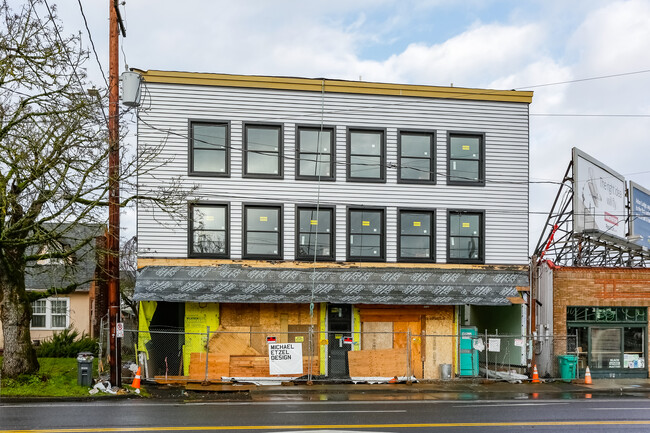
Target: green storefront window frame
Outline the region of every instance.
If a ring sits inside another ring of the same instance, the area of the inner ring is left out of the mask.
[[[587,307],[583,306],[568,306],[566,315],[567,324],[572,323],[628,323],[647,324],[647,307],[603,307],[591,306]]]

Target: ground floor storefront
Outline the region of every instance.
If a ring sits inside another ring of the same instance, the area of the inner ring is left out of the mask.
[[[648,308],[650,304],[650,269],[612,268],[558,268],[552,269],[553,285],[553,334],[563,338],[556,338],[553,347],[555,355],[575,355],[578,360],[578,373],[582,378],[588,366],[593,378],[648,378]]]
[[[266,377],[289,378],[360,380],[393,378],[438,379],[447,372],[458,373],[460,369],[458,351],[461,326],[466,325],[464,308],[508,308],[519,294],[517,287],[527,286],[527,272],[522,269],[412,269],[376,268],[353,269],[341,267],[313,270],[227,265],[207,268],[193,267],[146,267],[139,275],[135,298],[141,303],[137,351],[146,355],[148,377],[172,376],[211,381]]]

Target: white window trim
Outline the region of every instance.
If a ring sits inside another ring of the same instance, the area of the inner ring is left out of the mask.
[[[70,327],[70,297],[50,297],[52,298],[39,299],[46,302],[45,317],[45,327],[35,327],[30,324],[30,329],[41,330],[61,330],[66,329]],[[66,301],[66,322],[65,327],[52,327],[52,301]]]

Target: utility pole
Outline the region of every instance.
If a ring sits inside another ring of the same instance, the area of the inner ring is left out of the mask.
[[[119,140],[119,25],[125,37],[124,27],[119,13],[117,0],[109,0],[109,100],[108,135],[109,157],[108,163],[109,211],[109,221],[107,245],[108,253],[107,268],[108,282],[109,326],[109,355],[110,377],[111,384],[121,387],[121,345],[116,332],[117,323],[121,320],[120,315],[119,245],[120,241],[120,205],[119,182],[120,163]]]

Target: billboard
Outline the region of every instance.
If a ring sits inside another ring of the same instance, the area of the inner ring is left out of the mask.
[[[625,239],[625,216],[626,212],[625,193],[625,181],[624,177],[578,149],[573,147],[573,224],[575,233],[590,232],[597,232]]]
[[[633,182],[630,182],[630,240],[644,247],[650,248],[650,191]]]

